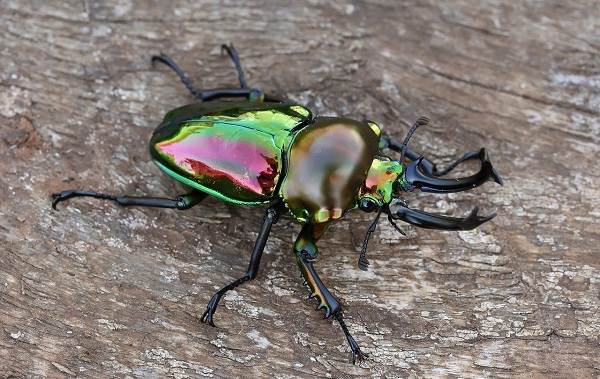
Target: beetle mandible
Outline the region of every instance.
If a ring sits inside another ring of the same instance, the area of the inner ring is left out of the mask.
[[[363,271],[367,268],[366,250],[368,241],[383,212],[397,230],[402,233],[394,221],[399,220],[419,227],[446,230],[470,230],[491,219],[496,215],[479,216],[476,208],[465,218],[456,218],[433,214],[410,208],[399,197],[402,192],[416,190],[435,193],[445,193],[469,190],[491,180],[501,185],[502,179],[492,165],[484,149],[467,153],[443,170],[407,146],[410,138],[417,128],[429,122],[425,117],[416,121],[402,143],[383,135],[378,125],[371,121],[358,121],[341,117],[314,117],[307,108],[299,104],[274,98],[247,84],[237,51],[232,45],[221,45],[232,60],[238,75],[240,87],[205,90],[197,89],[184,71],[167,55],[152,56],[152,62],[160,62],[170,67],[199,102],[184,106],[168,112],[153,133],[149,145],[152,160],[169,176],[189,187],[191,192],[173,198],[118,196],[83,190],[68,190],[53,194],[52,208],[66,199],[82,196],[111,200],[123,206],[143,206],[188,210],[209,195],[236,205],[268,205],[258,236],[252,251],[249,266],[244,275],[220,289],[211,298],[200,320],[214,326],[213,316],[221,299],[226,292],[256,277],[263,251],[272,227],[284,211],[288,211],[302,226],[293,248],[297,263],[311,294],[318,302],[317,309],[324,310],[326,318],[334,317],[340,325],[350,346],[352,362],[363,360],[365,355],[349,332],[344,320],[341,305],[322,282],[314,266],[318,253],[317,242],[330,224],[355,208],[376,214],[363,243],[358,264]],[[441,178],[463,162],[477,158],[482,166],[476,174],[461,178]],[[401,154],[395,161],[382,154],[384,148]],[[242,98],[237,101],[218,100],[224,98]]]

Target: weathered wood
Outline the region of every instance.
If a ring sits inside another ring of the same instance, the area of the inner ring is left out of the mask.
[[[600,259],[598,222],[600,218],[600,165],[596,164],[600,138],[600,12],[596,1],[432,2],[301,3],[282,6],[274,2],[161,2],[124,0],[104,2],[74,0],[69,2],[0,1],[0,377],[366,377],[514,377],[595,377],[600,375]],[[442,196],[407,194],[412,206],[450,214],[465,212],[476,203],[500,215],[477,231],[456,233],[408,229],[405,239],[384,222],[371,241],[369,272],[357,270],[358,249],[370,218],[356,212],[331,228],[320,244],[322,253],[318,266],[329,286],[345,303],[349,328],[371,359],[360,368],[347,363],[348,350],[339,327],[312,310],[292,255],[291,245],[298,226],[288,218],[275,225],[259,277],[227,296],[216,316],[217,329],[201,324],[198,319],[213,291],[244,271],[263,209],[239,209],[211,199],[187,212],[152,209],[123,209],[96,200],[75,200],[57,212],[50,211],[49,193],[76,186],[132,194],[172,195],[181,190],[149,161],[145,141],[165,111],[192,100],[178,80],[164,67],[151,68],[149,56],[162,51],[170,53],[201,86],[214,87],[237,82],[229,61],[219,53],[219,44],[230,41],[239,49],[251,84],[308,104],[319,114],[343,114],[377,120],[393,135],[401,139],[409,122],[426,113],[434,125],[417,133],[412,146],[443,163],[464,151],[486,146],[507,183],[502,188],[489,184],[471,193]]]

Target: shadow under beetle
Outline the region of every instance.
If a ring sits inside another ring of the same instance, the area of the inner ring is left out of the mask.
[[[315,269],[318,250],[316,243],[331,223],[353,209],[376,213],[375,219],[368,229],[359,258],[359,268],[366,270],[368,263],[366,257],[367,243],[383,212],[397,230],[402,233],[394,221],[400,220],[419,227],[446,230],[471,230],[495,216],[478,216],[476,207],[466,218],[456,218],[433,214],[409,208],[399,197],[401,192],[419,189],[426,192],[445,193],[469,190],[491,180],[502,185],[502,180],[491,164],[484,149],[466,154],[443,170],[406,146],[415,129],[429,121],[421,117],[412,127],[402,144],[382,135],[377,123],[338,117],[313,117],[310,111],[302,105],[270,97],[260,90],[248,87],[237,52],[232,46],[223,45],[222,49],[231,57],[238,75],[240,87],[205,90],[197,89],[183,70],[167,55],[154,56],[151,61],[164,63],[174,71],[183,83],[200,102],[184,106],[168,112],[151,137],[149,147],[153,161],[168,175],[191,188],[191,192],[174,198],[115,196],[91,191],[69,190],[53,194],[53,209],[60,202],[74,197],[85,196],[111,200],[123,206],[142,206],[181,209],[189,209],[209,195],[230,203],[246,206],[268,204],[259,234],[252,251],[246,274],[215,292],[200,320],[213,326],[213,316],[221,299],[226,292],[256,277],[262,254],[272,226],[286,209],[303,226],[293,246],[298,266],[313,297],[318,301],[317,309],[324,309],[326,319],[333,316],[341,326],[352,351],[352,363],[365,358],[344,322],[341,305],[322,282]],[[461,163],[473,159],[478,159],[482,166],[476,174],[461,178],[441,178]],[[400,159],[392,161],[381,153],[385,148],[401,154]],[[219,98],[243,98],[239,101],[218,101]]]

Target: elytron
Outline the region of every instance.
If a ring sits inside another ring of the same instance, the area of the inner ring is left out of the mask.
[[[456,218],[433,214],[410,208],[400,197],[403,192],[417,190],[434,193],[447,193],[469,190],[491,180],[502,185],[502,180],[492,165],[484,149],[467,153],[443,170],[407,146],[410,138],[417,128],[428,123],[427,118],[418,118],[402,143],[383,134],[376,122],[352,120],[348,118],[315,116],[303,105],[275,98],[247,84],[237,51],[230,45],[223,45],[221,49],[233,60],[238,76],[240,87],[198,90],[184,71],[167,55],[154,56],[151,61],[165,64],[174,71],[198,102],[169,111],[153,133],[149,143],[150,155],[157,166],[169,176],[190,188],[190,192],[173,198],[118,196],[83,190],[68,190],[53,194],[53,209],[62,201],[81,196],[111,200],[123,206],[145,206],[184,210],[193,207],[209,195],[229,203],[244,206],[266,205],[266,212],[245,274],[222,288],[213,295],[201,317],[202,321],[214,326],[213,318],[219,302],[226,292],[256,277],[264,248],[272,227],[285,211],[302,225],[293,247],[296,261],[313,298],[317,299],[317,309],[322,309],[326,318],[335,317],[350,345],[352,362],[361,361],[365,356],[345,324],[341,305],[322,282],[315,268],[318,252],[317,242],[331,223],[345,216],[353,209],[374,213],[374,220],[367,231],[358,260],[359,267],[366,271],[368,264],[366,256],[368,241],[384,212],[391,224],[402,233],[395,221],[403,221],[418,227],[445,230],[470,230],[491,219],[495,215],[479,216],[476,208],[465,218]],[[459,178],[442,178],[463,162],[475,159],[480,161],[480,170],[471,176]],[[395,160],[388,157],[387,151],[401,155]]]

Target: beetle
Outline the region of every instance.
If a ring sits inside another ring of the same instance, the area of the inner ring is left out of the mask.
[[[502,186],[502,179],[491,163],[485,149],[467,153],[443,170],[407,146],[416,129],[427,124],[428,118],[418,118],[402,143],[383,134],[375,122],[354,120],[349,118],[313,116],[310,110],[303,105],[269,96],[262,91],[248,86],[238,54],[233,45],[222,45],[222,51],[227,53],[235,66],[240,87],[203,90],[196,88],[188,76],[169,56],[163,54],[152,57],[152,63],[160,62],[172,69],[194,97],[200,101],[169,111],[150,137],[149,148],[152,159],[163,172],[190,188],[190,192],[173,198],[114,195],[75,189],[53,194],[52,207],[70,198],[83,196],[111,200],[122,206],[144,206],[183,210],[191,208],[209,195],[229,203],[244,206],[267,205],[263,221],[252,251],[248,268],[244,275],[220,289],[213,295],[200,321],[214,326],[213,316],[221,299],[226,292],[256,277],[264,248],[272,227],[285,211],[302,225],[293,247],[295,258],[312,298],[317,298],[317,309],[324,310],[324,317],[337,320],[349,344],[353,363],[363,360],[365,356],[345,324],[341,304],[327,288],[317,273],[315,263],[319,253],[317,242],[331,223],[355,209],[376,214],[364,239],[358,262],[360,269],[367,270],[367,244],[383,213],[397,230],[403,232],[394,221],[403,221],[418,227],[446,230],[470,230],[491,219],[496,215],[480,216],[476,207],[467,217],[457,218],[433,214],[410,208],[400,197],[403,192],[418,189],[425,192],[442,193],[465,191],[492,180]],[[480,160],[480,170],[473,175],[460,178],[441,178],[467,160]],[[383,154],[386,149],[401,155],[395,160]]]

